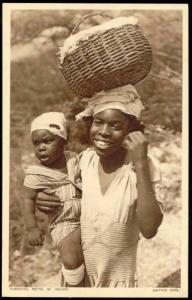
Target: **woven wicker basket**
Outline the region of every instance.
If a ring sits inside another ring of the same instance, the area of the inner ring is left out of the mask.
[[[94,94],[102,90],[106,90],[130,84],[134,85],[139,82],[147,76],[150,70],[152,63],[152,50],[149,43],[137,25],[126,24],[119,27],[110,29],[100,33],[95,33],[84,40],[80,40],[77,48],[64,57],[63,61],[61,62],[60,67],[65,79],[69,86],[75,94],[81,97],[90,97]]]

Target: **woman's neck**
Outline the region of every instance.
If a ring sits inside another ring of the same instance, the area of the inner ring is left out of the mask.
[[[101,165],[103,170],[107,173],[109,173],[113,172],[122,166],[124,162],[125,158],[125,157],[127,154],[127,150],[123,148],[122,147],[119,151],[113,154],[106,157],[100,156],[100,161],[99,159],[100,165]]]

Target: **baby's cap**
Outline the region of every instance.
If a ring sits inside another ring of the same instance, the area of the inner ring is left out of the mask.
[[[35,131],[35,130],[39,130],[42,129],[47,130],[53,134],[59,136],[64,139],[67,140],[67,131],[66,120],[64,114],[60,112],[48,112],[42,114],[33,120],[31,126],[31,133]]]

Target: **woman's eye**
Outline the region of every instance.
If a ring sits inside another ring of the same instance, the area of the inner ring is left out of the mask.
[[[102,122],[98,120],[94,120],[93,123],[95,125],[101,125],[102,123]]]
[[[51,139],[43,141],[47,144],[51,144],[52,142],[52,140]]]
[[[121,127],[118,125],[114,125],[111,127],[115,130],[121,130]]]

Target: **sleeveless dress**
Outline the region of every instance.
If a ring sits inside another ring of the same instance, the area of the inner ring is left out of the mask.
[[[49,223],[48,230],[51,234],[53,242],[58,247],[59,242],[77,228],[80,227],[81,200],[80,185],[80,178],[78,178],[77,169],[77,157],[73,153],[66,151],[65,155],[67,163],[68,174],[66,174],[62,171],[57,169],[52,169],[45,166],[38,164],[29,165],[25,172],[26,174],[24,181],[24,186],[34,189],[38,191],[46,189],[54,190],[56,195],[63,201],[63,207],[56,212],[49,216]]]
[[[122,166],[112,181],[104,196],[101,192],[98,171],[98,167],[99,157],[94,150],[89,148],[81,153],[80,165],[82,180],[82,190],[83,192],[81,204],[81,224],[82,246],[85,261],[86,271],[85,285],[93,287],[137,287],[136,259],[139,236],[139,229],[136,219],[136,201],[137,197],[136,182],[136,175],[132,163]],[[149,157],[149,164],[151,177],[156,193],[156,197],[162,210],[163,204],[160,198],[160,174],[152,159]]]

